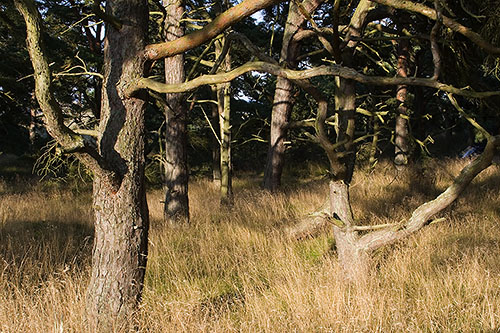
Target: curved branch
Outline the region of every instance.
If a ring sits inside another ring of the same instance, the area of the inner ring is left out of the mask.
[[[262,9],[280,2],[284,0],[244,0],[243,2],[225,11],[200,30],[194,32],[172,41],[148,45],[145,49],[144,55],[147,60],[157,60],[179,54],[198,46],[215,37],[227,28],[244,18]]]
[[[189,91],[203,85],[210,85],[230,82],[236,78],[246,73],[256,71],[283,77],[290,80],[301,80],[319,76],[338,76],[346,79],[350,79],[364,84],[371,85],[385,86],[390,85],[408,85],[423,86],[471,98],[483,98],[500,95],[500,91],[492,91],[478,92],[471,90],[467,90],[426,78],[405,77],[393,77],[371,76],[362,74],[353,69],[334,64],[329,66],[321,66],[304,70],[294,70],[283,68],[276,64],[264,62],[249,62],[231,71],[212,75],[204,75],[187,82],[180,84],[165,84],[149,78],[142,78],[130,85],[126,95],[130,96],[142,89],[147,89],[155,91],[159,93],[177,93]]]
[[[452,19],[444,15],[442,17],[444,25],[454,31],[461,34],[483,49],[490,54],[499,57],[500,55],[500,48],[489,43],[485,40],[477,33],[473,31]],[[424,5],[410,1],[400,0],[370,0],[379,4],[380,4],[421,14],[433,20],[437,20],[438,19],[436,11]]]
[[[45,116],[48,131],[65,150],[76,151],[84,147],[84,142],[83,138],[64,125],[63,114],[61,107],[55,99],[52,91],[51,80],[51,73],[46,56],[44,44],[41,35],[42,30],[41,17],[34,3],[30,0],[14,0],[16,7],[23,17],[26,23],[27,36],[26,43],[34,70],[35,88],[35,95]]]
[[[64,153],[76,153],[77,157],[88,167],[94,172],[108,178],[115,185],[118,180],[114,172],[109,169],[98,152],[95,145],[95,140],[85,135],[79,135],[73,131],[64,124],[62,109],[56,100],[52,92],[51,73],[44,48],[44,44],[41,35],[42,27],[41,23],[42,19],[33,1],[31,0],[14,0],[15,6],[22,15],[26,23],[27,37],[27,47],[34,70],[35,86],[35,94],[41,109],[44,112],[46,128],[49,133],[61,146]]]
[[[450,205],[465,189],[476,176],[490,165],[497,149],[500,145],[500,136],[490,138],[483,153],[476,159],[466,166],[452,184],[441,194],[434,200],[424,203],[415,210],[409,220],[400,228],[391,228],[370,233],[364,236],[359,239],[358,248],[368,251],[372,251],[407,237],[411,234],[416,232],[426,225],[432,216],[438,213]]]

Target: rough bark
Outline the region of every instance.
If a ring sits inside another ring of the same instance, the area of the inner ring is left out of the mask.
[[[231,106],[230,102],[231,96],[231,83],[226,83],[217,86],[217,94],[219,118],[221,147],[220,145],[220,167],[221,177],[220,190],[221,204],[226,205],[232,205],[233,201],[232,178],[231,144],[231,136],[232,136],[230,119],[231,111]],[[231,66],[231,58],[229,52],[225,58],[222,69],[226,70],[230,70]]]
[[[284,164],[285,144],[287,133],[287,127],[293,106],[293,97],[294,89],[291,81],[283,77],[277,77],[271,120],[270,139],[264,175],[263,187],[272,192],[277,191],[281,184],[281,177]],[[288,68],[295,68],[298,47],[297,43],[293,38],[300,26],[304,24],[306,17],[300,13],[297,3],[292,1],[289,5],[289,10],[287,20],[285,27],[279,63],[283,64]],[[314,12],[322,1],[315,0],[311,1],[306,0],[300,5],[309,12]]]
[[[293,106],[293,85],[291,81],[281,77],[278,77],[276,84],[273,106],[271,117],[271,126],[269,146],[264,174],[264,188],[272,192],[276,191],[280,187],[282,171],[284,166],[285,142],[287,134],[287,126]]]
[[[96,175],[94,182],[95,238],[92,259],[92,274],[87,293],[88,310],[93,318],[92,322],[100,329],[107,329],[111,319],[120,322],[128,322],[137,309],[141,298],[147,257],[147,242],[149,219],[144,186],[144,120],[145,102],[141,99],[125,98],[126,83],[142,74],[145,67],[140,55],[144,47],[145,35],[147,28],[147,11],[146,2],[139,0],[124,0],[107,3],[107,10],[125,22],[120,30],[108,27],[105,43],[104,56],[104,78],[102,94],[101,120],[99,126],[99,150],[104,159],[118,174],[121,183],[113,185],[107,179]]]
[[[344,181],[349,184],[353,175],[356,154],[353,143],[354,139],[355,123],[356,98],[355,81],[340,78],[336,78],[335,105],[336,112],[338,116],[337,143],[343,143],[339,148],[340,155],[337,158],[340,163],[330,163],[331,167],[331,171],[335,179]]]
[[[394,164],[398,167],[404,166],[408,164],[409,146],[409,112],[407,105],[406,106],[407,100],[408,85],[398,85],[397,87],[396,98],[399,104],[397,110],[395,130],[395,151]],[[408,51],[409,43],[407,40],[400,40],[398,47],[398,52],[397,75],[401,77],[408,77],[408,67],[409,55]]]
[[[188,184],[189,172],[187,158],[187,107],[185,103],[185,97],[183,93],[171,94],[167,93],[165,97],[166,105],[165,111],[166,121],[165,164],[165,194],[164,217],[166,224],[176,224],[180,222],[189,222],[189,216]],[[180,0],[164,0],[164,5],[166,13],[165,23],[166,41],[176,40],[184,35],[184,29],[180,21],[184,12],[184,8]],[[172,57],[165,58],[165,84],[176,84],[184,82],[185,78],[184,59],[184,54],[179,54]]]
[[[126,83],[143,74],[143,62],[140,56],[143,52],[147,20],[146,2],[138,0],[125,0],[118,2],[109,2],[107,10],[124,19],[125,23],[119,31],[108,27],[105,49],[105,69],[101,118],[97,146],[93,140],[77,134],[65,126],[60,106],[52,94],[51,75],[41,36],[41,18],[32,0],[16,0],[16,6],[24,17],[27,28],[27,45],[35,72],[35,94],[45,117],[44,122],[48,130],[66,152],[73,152],[94,174],[94,191],[93,198],[95,217],[95,236],[92,260],[92,274],[87,293],[87,300],[91,330],[109,331],[113,327],[123,327],[130,323],[141,297],[147,254],[148,213],[143,182],[144,160],[144,116],[145,102],[140,99],[125,97]]]
[[[344,272],[344,276],[348,282],[361,283],[365,282],[369,273],[370,260],[369,253],[358,246],[358,241],[359,237],[357,231],[353,230],[354,220],[350,202],[349,191],[349,184],[341,180],[336,181],[331,181],[329,185],[330,211],[330,218],[335,220],[333,229],[335,238],[335,243],[338,259]]]

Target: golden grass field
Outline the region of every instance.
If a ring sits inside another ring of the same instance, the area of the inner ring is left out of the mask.
[[[157,190],[149,192],[148,198],[151,216],[150,255],[143,302],[138,318],[140,331],[149,332],[500,332],[500,176],[498,166],[492,166],[480,175],[462,197],[443,213],[444,221],[430,225],[406,241],[385,248],[375,254],[375,269],[367,286],[359,288],[343,284],[332,245],[332,233],[327,231],[315,238],[299,241],[287,239],[282,231],[322,204],[327,192],[326,180],[295,181],[281,194],[273,196],[259,190],[258,179],[240,178],[235,179],[235,207],[231,210],[219,208],[217,191],[207,179],[193,180],[190,189],[192,223],[188,226],[171,229],[161,227],[163,193]],[[90,191],[77,193],[61,186],[20,181],[0,184],[0,332],[86,332],[84,321],[84,296],[89,274],[92,237],[92,219]],[[365,224],[389,223],[409,217],[412,209],[445,188],[459,171],[464,161],[435,162],[424,174],[430,181],[403,176],[394,180],[395,171],[387,165],[379,165],[373,173],[358,171],[352,185],[352,198],[356,219]]]

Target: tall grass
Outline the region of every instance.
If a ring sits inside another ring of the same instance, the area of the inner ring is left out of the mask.
[[[368,285],[361,289],[343,283],[334,251],[332,235],[328,231],[313,239],[292,242],[283,235],[282,230],[323,203],[327,190],[326,181],[298,182],[274,197],[260,190],[255,180],[244,178],[235,180],[235,204],[232,210],[219,208],[217,192],[207,180],[196,180],[190,186],[192,225],[170,229],[161,226],[163,193],[153,190],[148,196],[152,222],[150,236],[150,255],[143,303],[138,317],[140,330],[147,332],[467,332],[499,331],[500,326],[500,205],[500,178],[497,167],[492,167],[480,175],[462,197],[440,216],[446,220],[432,225],[405,241],[379,251],[374,255],[375,268]],[[84,296],[89,274],[92,235],[90,193],[77,194],[61,189],[47,189],[40,185],[24,186],[22,191],[12,191],[12,185],[0,183],[0,332],[85,332],[84,313]],[[395,179],[395,171],[383,164],[373,173],[359,172],[353,182],[352,195],[356,217],[362,224],[388,223],[408,218],[412,209],[446,187],[463,165],[463,161],[446,161],[415,173],[407,172]]]

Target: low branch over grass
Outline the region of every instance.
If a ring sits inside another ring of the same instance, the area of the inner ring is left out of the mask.
[[[425,203],[418,207],[412,214],[409,220],[399,228],[391,228],[370,233],[361,237],[358,242],[358,248],[365,251],[373,251],[381,247],[405,238],[419,230],[427,224],[431,217],[448,207],[452,202],[456,200],[459,196],[479,173],[491,165],[494,156],[497,149],[500,145],[500,136],[490,137],[483,153],[463,169],[460,174],[448,188],[434,200]]]
[[[303,70],[294,70],[283,68],[276,64],[259,61],[254,62],[249,62],[231,71],[212,75],[204,75],[196,78],[190,81],[179,84],[165,84],[150,78],[142,78],[130,85],[127,94],[131,96],[142,89],[148,89],[160,93],[179,93],[193,90],[203,85],[211,85],[229,82],[244,74],[255,71],[256,72],[268,73],[291,80],[302,80],[320,76],[339,76],[346,79],[350,79],[364,84],[381,86],[392,85],[408,85],[423,86],[471,98],[483,98],[500,95],[500,91],[491,91],[479,92],[463,88],[458,88],[429,78],[368,76],[360,73],[353,69],[334,64],[329,66],[321,66]]]

